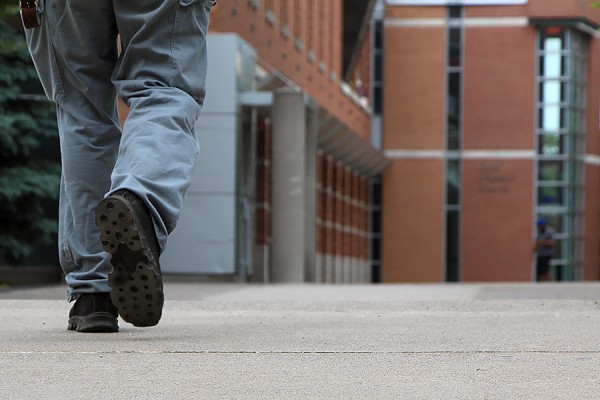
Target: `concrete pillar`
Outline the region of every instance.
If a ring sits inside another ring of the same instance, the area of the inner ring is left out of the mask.
[[[303,94],[291,89],[285,88],[274,91],[272,114],[272,205],[271,282],[304,282],[314,277],[315,243],[315,211],[316,189],[315,183],[316,141],[315,125],[308,117]]]
[[[310,282],[317,282],[316,254],[317,252],[316,243],[317,195],[317,170],[318,128],[316,107],[309,106],[305,108],[306,116],[306,144],[304,156],[305,156],[305,198],[304,221],[305,225],[304,237],[305,239],[304,248],[305,258],[304,256],[305,281]]]

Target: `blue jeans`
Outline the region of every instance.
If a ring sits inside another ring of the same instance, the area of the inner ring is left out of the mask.
[[[195,125],[204,101],[207,63],[205,45],[210,9],[214,4],[214,0],[38,0],[38,15],[42,26],[26,32],[29,48],[46,95],[56,103],[62,162],[59,219],[59,258],[69,287],[67,297],[70,302],[82,293],[109,292],[107,277],[110,271],[109,256],[103,250],[95,220],[95,209],[101,198],[118,190],[126,189],[138,195],[146,205],[152,215],[160,248],[164,251],[168,234],[174,229],[180,213],[185,192],[190,184],[198,153]],[[117,96],[130,106],[130,112],[121,130],[117,112]],[[118,52],[118,33],[123,50]]]

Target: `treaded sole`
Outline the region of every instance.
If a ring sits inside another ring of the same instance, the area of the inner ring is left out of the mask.
[[[118,332],[119,329],[117,319],[112,314],[102,312],[100,313],[95,313],[85,316],[74,316],[69,318],[67,330],[74,330],[78,332],[86,332],[90,333],[99,332]]]
[[[112,269],[109,275],[109,285],[112,290],[110,296],[113,304],[117,307],[119,314],[123,320],[137,326],[143,327],[156,325],[161,317],[164,300],[162,281],[158,261],[152,252],[149,243],[149,239],[144,233],[135,211],[131,208],[129,200],[118,196],[109,196],[100,202],[96,214],[96,222],[100,229],[101,233],[100,237],[105,251],[111,254],[111,261]]]

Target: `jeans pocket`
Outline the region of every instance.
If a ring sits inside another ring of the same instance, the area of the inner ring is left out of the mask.
[[[53,28],[52,24],[45,21],[47,16],[45,10],[45,0],[38,0],[36,12],[40,21],[40,28],[25,30],[26,39],[30,53],[46,96],[51,100],[60,104],[64,97],[64,91],[51,32]]]
[[[171,42],[171,50],[173,57],[171,77],[171,84],[185,91],[200,104],[204,102],[205,90],[205,85],[207,69],[206,38],[208,31],[210,9],[207,5],[215,2],[210,0],[180,0],[176,11],[175,24]]]

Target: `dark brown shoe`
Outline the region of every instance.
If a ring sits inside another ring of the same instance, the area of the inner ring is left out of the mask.
[[[109,275],[109,285],[112,289],[111,296],[113,304],[117,307],[119,315],[127,322],[140,327],[153,326],[157,324],[161,318],[164,299],[162,280],[159,262],[159,248],[151,217],[146,207],[138,197],[129,191],[119,191],[101,201],[96,209],[96,224],[100,227],[102,244],[105,250],[112,255],[111,260],[112,269]]]
[[[80,295],[71,309],[69,315],[68,330],[74,330],[80,332],[118,332],[117,309],[112,303],[108,293],[86,293]]]

